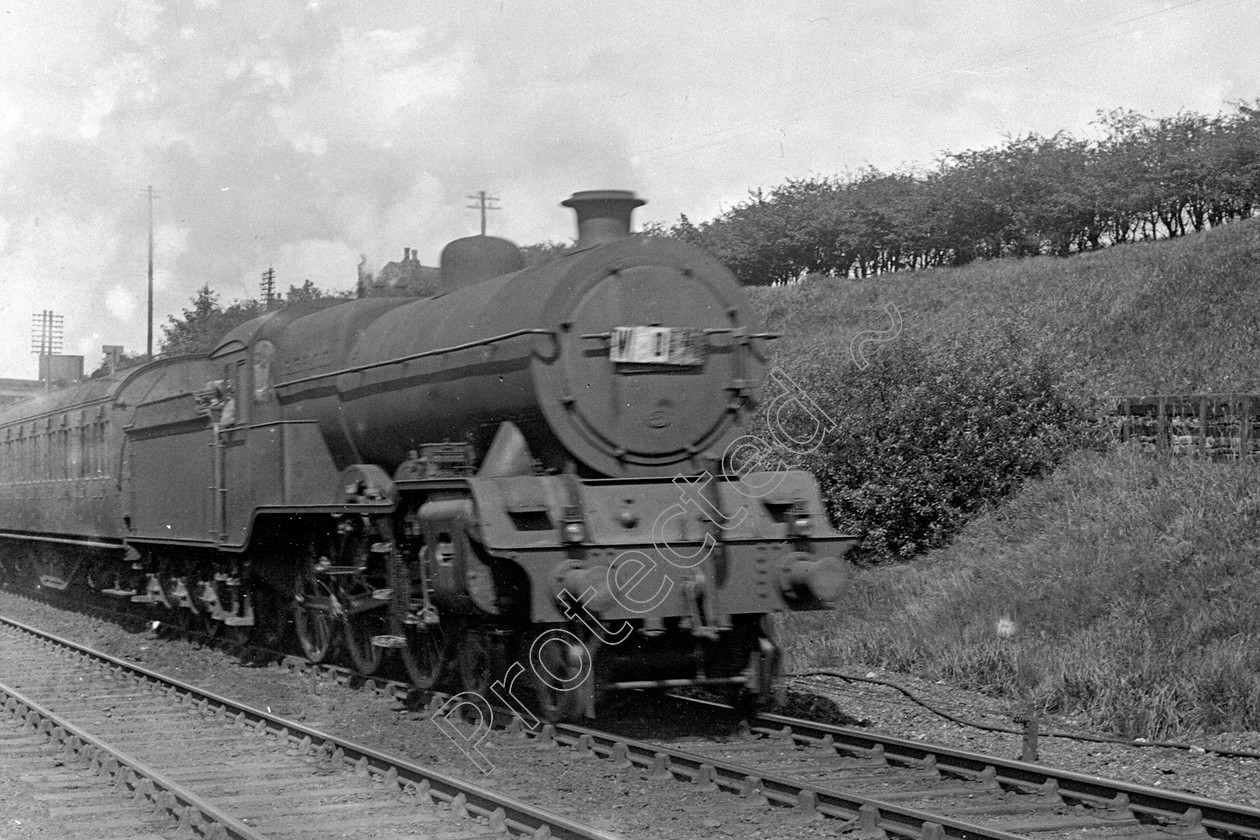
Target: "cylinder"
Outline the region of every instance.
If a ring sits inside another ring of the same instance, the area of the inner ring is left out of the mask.
[[[848,566],[839,559],[831,557],[820,558],[801,552],[794,552],[786,558],[779,571],[778,584],[784,597],[792,601],[817,601],[827,604],[833,603],[843,593],[848,576]]]

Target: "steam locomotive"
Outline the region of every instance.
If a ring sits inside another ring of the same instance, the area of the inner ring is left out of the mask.
[[[280,644],[292,626],[305,657],[316,663],[342,650],[361,673],[370,674],[396,649],[413,683],[501,696],[528,684],[529,707],[551,720],[594,715],[596,699],[613,689],[707,685],[764,699],[780,665],[768,617],[779,611],[826,608],[842,591],[852,539],[831,529],[812,475],[769,468],[760,440],[741,434],[766,385],[769,343],[735,277],[705,253],[678,241],[630,234],[631,212],[645,202],[625,191],[586,191],[564,201],[578,216],[578,241],[563,257],[529,269],[511,241],[482,235],[452,241],[441,254],[440,286],[432,297],[299,302],[258,317],[230,332],[208,356],[163,359],[0,410],[0,574],[10,586],[31,585],[77,597],[105,596],[147,605],[161,621]]]

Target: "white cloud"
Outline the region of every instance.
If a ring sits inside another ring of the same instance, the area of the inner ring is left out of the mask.
[[[293,85],[292,70],[282,58],[276,57],[255,60],[250,67],[251,75],[259,82],[257,90],[264,90],[268,88],[275,88],[285,92],[290,91]]]
[[[156,33],[160,27],[159,19],[163,11],[161,4],[152,0],[124,0],[116,13],[114,25],[125,37],[136,43],[148,42]]]
[[[177,264],[187,251],[189,246],[190,229],[185,226],[169,223],[155,224],[154,235],[154,258],[156,266],[169,266]]]
[[[105,307],[111,316],[120,321],[127,321],[137,312],[138,298],[133,291],[120,286],[114,286],[105,295]]]
[[[84,356],[84,375],[90,375],[96,368],[99,360],[103,355],[101,348],[103,343],[99,331],[81,337],[75,345],[67,347],[67,351],[73,354]]]
[[[0,258],[0,323],[7,327],[0,332],[0,357],[5,360],[0,369],[0,375],[34,377],[35,365],[29,358],[31,313],[50,309],[64,317],[65,347],[75,347],[84,332],[96,326],[97,315],[103,304],[98,291],[102,286],[104,266],[112,260],[118,244],[113,232],[115,219],[103,212],[81,217],[57,213],[48,216],[30,217],[21,222],[11,234],[11,246]]]
[[[103,122],[123,103],[139,104],[153,99],[155,95],[154,85],[150,78],[151,68],[145,59],[133,52],[119,57],[108,66],[94,70],[89,86],[89,91],[83,103],[78,129],[79,136],[86,140],[95,140],[101,132]]]
[[[472,53],[465,46],[428,43],[424,27],[417,26],[399,31],[340,28],[335,42],[313,70],[319,83],[306,86],[276,109],[276,121],[297,149],[301,136],[316,136],[386,147],[422,123],[437,117],[432,109],[447,105],[463,93]],[[465,130],[465,126],[450,126],[457,131]]]
[[[23,110],[10,93],[0,88],[0,133],[7,133],[16,130],[23,120]]]
[[[328,150],[328,142],[326,138],[316,135],[300,133],[290,137],[290,140],[295,150],[301,153],[319,156],[326,154]]]
[[[25,366],[23,342],[31,307],[65,309],[69,347],[102,315],[125,313],[126,295],[143,299],[147,234],[143,186],[157,187],[157,323],[178,310],[207,282],[228,300],[258,293],[257,274],[274,262],[285,284],[309,277],[324,288],[349,286],[361,251],[375,268],[413,246],[431,263],[447,240],[478,229],[466,196],[483,188],[502,199],[489,230],[524,243],[572,237],[572,214],[555,205],[575,189],[617,186],[635,189],[650,201],[637,220],[709,219],[760,185],[771,189],[786,179],[933,162],[937,154],[1001,142],[1001,132],[1081,130],[1098,109],[1126,107],[1161,116],[1183,108],[1209,113],[1258,96],[1260,22],[1243,4],[1181,5],[1049,0],[1034,4],[883,0],[859,16],[839,15],[827,0],[787,0],[778,4],[706,0],[664,8],[637,0],[537,0],[531,4],[256,3],[162,3],[155,0],[7,0],[0,12],[0,365]],[[138,302],[123,319],[108,318],[91,342],[143,346],[142,305]]]

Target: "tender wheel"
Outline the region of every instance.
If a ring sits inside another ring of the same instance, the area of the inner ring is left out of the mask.
[[[255,644],[272,651],[278,651],[283,646],[286,632],[286,623],[283,616],[284,597],[268,585],[260,585],[254,589],[254,615],[256,624],[253,629],[253,640]]]
[[[359,673],[366,676],[376,673],[382,665],[385,650],[372,644],[372,637],[385,634],[387,630],[383,610],[378,610],[346,616],[343,621],[343,643],[354,666]]]
[[[178,637],[183,637],[193,629],[195,614],[189,609],[179,606],[175,606],[163,611],[160,619],[162,626],[171,635]]]
[[[248,624],[233,624],[230,619],[226,618],[220,622],[215,622],[222,625],[221,638],[232,648],[245,648],[250,646],[255,640],[256,625]],[[256,594],[243,588],[239,595],[245,605],[244,609],[236,606],[234,615],[257,614],[258,610],[253,610],[248,606],[258,600]]]
[[[322,663],[327,656],[333,641],[335,622],[330,612],[331,600],[328,593],[318,582],[313,572],[308,566],[298,571],[295,583],[295,596],[292,608],[295,630],[306,658],[313,663]]]
[[[158,577],[171,605],[164,612],[161,620],[176,634],[182,636],[200,627],[197,621],[198,613],[187,604],[195,603],[191,597],[190,582],[191,578],[186,574],[173,574],[169,568],[164,568]]]
[[[224,624],[221,637],[230,647],[244,647],[249,645],[253,638],[254,627],[246,625],[228,625]]]
[[[19,547],[14,553],[9,583],[19,588],[34,586],[33,565],[29,548]]]
[[[459,675],[463,691],[471,691],[483,697],[489,698],[490,686],[495,675],[495,662],[484,633],[469,631],[462,634],[459,655]]]

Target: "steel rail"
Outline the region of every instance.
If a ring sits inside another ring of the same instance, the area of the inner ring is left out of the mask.
[[[162,687],[168,693],[178,694],[204,709],[214,708],[218,713],[234,720],[237,726],[253,728],[256,733],[284,738],[304,748],[330,753],[333,761],[355,766],[357,770],[397,782],[401,788],[425,791],[434,798],[449,803],[462,802],[469,812],[494,820],[501,819],[510,829],[529,835],[544,831],[557,840],[617,840],[616,836],[398,756],[389,755],[366,745],[340,738],[238,702],[6,617],[0,616],[0,624],[106,664],[114,670],[130,673]]]
[[[570,724],[546,725],[537,736],[546,745],[551,739],[608,758],[624,766],[631,764],[652,768],[652,778],[682,777],[697,785],[724,788],[752,798],[759,793],[765,798],[850,822],[861,832],[880,830],[903,837],[931,840],[954,838],[961,840],[1027,840],[1024,836],[999,829],[970,823],[869,797],[845,792],[776,774],[767,774],[757,768]],[[520,728],[519,718],[514,718],[515,728]]]
[[[818,745],[826,744],[829,736],[835,749],[850,746],[865,752],[880,748],[888,761],[910,766],[921,765],[931,756],[940,771],[974,779],[987,773],[998,783],[1028,791],[1046,791],[1048,781],[1062,797],[1103,809],[1117,807],[1117,795],[1124,795],[1120,805],[1136,813],[1180,827],[1191,836],[1200,825],[1213,831],[1260,838],[1260,809],[1142,785],[906,739],[763,712],[752,721],[754,727],[767,734],[785,735]],[[367,689],[405,700],[409,692],[405,684],[390,680],[360,677],[339,666],[313,665],[295,657],[286,657],[283,666],[290,669],[318,668],[344,686],[360,681]],[[729,705],[678,695],[669,695],[675,699],[728,712],[733,710]],[[437,695],[429,705],[431,710],[440,707],[443,697]],[[605,736],[612,742],[625,740],[615,736]],[[576,744],[577,738],[562,739]]]
[[[837,750],[847,747],[864,751],[881,748],[888,760],[913,765],[932,757],[941,771],[973,776],[992,767],[998,782],[1028,790],[1042,789],[1051,782],[1063,797],[1104,807],[1113,806],[1119,796],[1124,796],[1131,811],[1194,828],[1195,822],[1217,831],[1260,838],[1260,809],[1223,802],[1192,794],[1162,790],[1158,788],[946,747],[932,745],[846,727],[819,723],[775,714],[759,714],[752,723],[756,729],[788,735],[794,739],[819,744],[831,743]],[[700,704],[710,702],[683,698]]]
[[[0,694],[7,698],[2,707],[12,717],[21,717],[29,730],[44,735],[62,749],[88,762],[90,766],[112,775],[115,784],[122,784],[169,812],[183,824],[195,828],[207,838],[217,826],[223,832],[216,836],[237,840],[266,840],[265,836],[217,808],[211,803],[122,751],[100,740],[32,700],[16,689],[0,682]]]
[[[940,771],[973,778],[991,768],[997,783],[1025,790],[1044,790],[1048,781],[1063,798],[1105,808],[1121,807],[1180,827],[1183,834],[1194,835],[1197,825],[1218,832],[1260,838],[1260,809],[1127,782],[941,746],[775,714],[762,713],[753,722],[762,732],[789,736],[798,740],[822,745],[829,736],[836,749],[848,745],[865,752],[880,747],[888,761],[907,765],[922,764],[930,755]],[[279,665],[289,670],[305,671],[312,669],[328,674],[339,684],[350,687],[357,686],[404,701],[417,692],[408,684],[384,678],[359,675],[344,667],[324,664],[316,665],[294,656],[284,656]],[[669,695],[676,700],[730,712],[730,705],[678,695]],[[444,695],[433,695],[428,705],[431,711],[441,707]],[[566,742],[576,743],[581,737],[564,737],[562,726],[554,734]],[[617,736],[603,735],[609,744],[626,740]],[[780,801],[796,803],[791,797],[779,797]],[[708,758],[699,759],[711,765]]]

